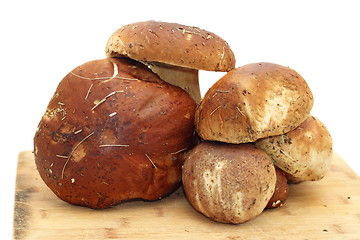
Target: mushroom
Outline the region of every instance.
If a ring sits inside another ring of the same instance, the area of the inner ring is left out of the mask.
[[[186,90],[194,99],[198,104],[201,99],[198,78],[198,70],[217,71],[227,72],[234,68],[235,64],[235,58],[233,53],[227,42],[213,33],[196,27],[192,27],[174,23],[151,21],[146,21],[126,25],[115,31],[109,39],[106,45],[106,53],[108,57],[128,57],[146,64],[165,81],[169,83],[180,87]]]
[[[265,151],[272,159],[275,165],[287,173],[291,182],[314,181],[322,179],[328,171],[330,167],[333,152],[332,147],[332,139],[330,134],[324,124],[318,119],[313,116],[310,116],[295,129],[291,131],[281,135],[264,138],[257,141],[255,143],[257,147]]]
[[[267,205],[266,208],[269,209],[275,208],[283,206],[288,197],[289,193],[289,187],[287,178],[285,172],[284,172],[280,169],[279,168],[275,167],[276,175],[276,183],[274,192]]]
[[[245,222],[259,215],[264,209],[268,203],[274,192],[276,181],[276,177],[274,165],[268,155],[263,151],[250,144],[228,144],[217,142],[212,142],[204,141],[196,146],[189,152],[184,164],[182,174],[183,188],[190,204],[199,212],[211,219],[218,222],[238,224]]]
[[[196,112],[195,119],[196,129],[200,137],[206,140],[219,141],[233,143],[240,143],[253,142],[261,138],[282,134],[294,129],[307,118],[313,105],[313,96],[305,80],[295,71],[287,67],[271,63],[253,63],[236,68],[227,73],[208,90],[203,99]]]
[[[56,90],[38,126],[34,139],[34,150],[36,166],[43,181],[59,198],[72,204],[95,208],[107,208],[129,199],[137,199],[156,200],[164,197],[176,189],[181,184],[181,169],[184,159],[184,151],[193,147],[194,141],[194,115],[196,104],[189,94],[180,88],[164,82],[146,66],[136,61],[126,58],[108,58],[91,61],[77,67],[63,78]]]

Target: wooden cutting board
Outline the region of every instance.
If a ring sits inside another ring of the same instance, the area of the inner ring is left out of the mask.
[[[360,239],[360,179],[337,154],[334,158],[331,170],[323,180],[316,182],[306,182],[299,184],[291,185],[289,198],[283,207],[264,211],[261,215],[250,221],[239,225],[221,224],[212,221],[195,211],[188,203],[181,188],[169,196],[161,200],[152,202],[137,201],[124,203],[112,208],[103,210],[93,210],[68,204],[58,199],[43,183],[36,170],[32,153],[28,151],[19,153],[16,186],[16,193],[14,217],[14,239],[226,239],[230,240],[255,239]]]

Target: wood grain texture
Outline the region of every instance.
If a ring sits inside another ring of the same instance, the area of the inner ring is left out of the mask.
[[[323,180],[316,182],[306,182],[290,186],[289,198],[283,207],[264,211],[261,215],[250,221],[239,225],[221,224],[212,221],[195,211],[188,203],[181,188],[162,200],[150,202],[138,201],[126,202],[112,208],[103,210],[96,210],[70,205],[58,199],[45,185],[40,178],[36,170],[32,153],[27,151],[19,153],[17,173],[14,218],[14,239],[226,239],[230,240],[257,239],[360,239],[360,179],[337,154],[334,157],[330,172]]]

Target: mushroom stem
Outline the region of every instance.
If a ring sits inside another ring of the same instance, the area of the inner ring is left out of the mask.
[[[197,104],[201,102],[201,96],[198,77],[200,72],[196,69],[193,69],[176,66],[168,65],[169,64],[150,63],[149,66],[151,70],[155,73],[163,80],[171,84],[179,87],[187,91]]]

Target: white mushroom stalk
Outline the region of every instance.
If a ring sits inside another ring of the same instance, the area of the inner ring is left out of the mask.
[[[163,80],[171,84],[179,87],[183,89],[188,92],[190,96],[194,99],[197,104],[201,102],[201,95],[199,83],[199,72],[197,69],[193,69],[176,66],[166,64],[158,63],[144,63],[149,65],[150,69],[155,73]]]

